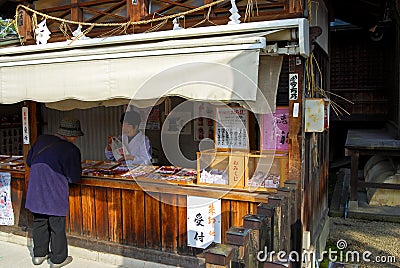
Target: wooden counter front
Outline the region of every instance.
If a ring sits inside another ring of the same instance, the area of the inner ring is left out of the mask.
[[[157,262],[162,258],[162,262],[170,265],[181,263],[183,267],[200,267],[197,256],[202,250],[187,246],[187,196],[198,196],[221,199],[221,235],[222,242],[226,241],[225,234],[230,226],[243,226],[243,216],[256,213],[259,202],[268,203],[269,192],[250,192],[246,190],[210,187],[193,184],[189,185],[178,185],[174,183],[151,181],[139,177],[138,180],[95,177],[82,177],[82,181],[78,184],[70,184],[70,209],[67,218],[67,232],[69,244],[93,250],[102,251],[125,256]],[[24,171],[2,170],[12,174],[11,190],[15,219],[15,226],[2,226],[0,230],[20,234],[26,236],[25,232],[30,230],[31,224],[31,214],[24,208],[25,202],[25,194]],[[275,192],[275,188],[270,191]]]
[[[120,244],[186,255],[193,255],[197,250],[187,246],[187,222],[186,199],[188,195],[216,198],[221,198],[222,212],[221,232],[223,241],[225,241],[225,232],[232,226],[243,226],[243,215],[255,213],[260,202],[268,203],[268,193],[253,193],[245,191],[221,189],[194,185],[188,185],[182,186],[165,182],[138,182],[126,179],[83,177],[80,184],[70,185],[70,210],[68,220],[68,234],[78,237],[113,242]]]

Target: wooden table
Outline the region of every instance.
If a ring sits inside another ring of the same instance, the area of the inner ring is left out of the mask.
[[[345,156],[351,156],[351,170],[350,193],[350,201],[357,201],[358,174],[359,158],[360,155],[377,155],[400,156],[400,141],[386,129],[349,129],[347,135],[345,146]],[[393,189],[400,189],[400,185],[385,183],[365,183],[366,187]]]

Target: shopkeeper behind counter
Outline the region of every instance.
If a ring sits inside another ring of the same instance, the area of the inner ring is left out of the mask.
[[[127,164],[142,164],[147,165],[151,164],[151,146],[149,138],[139,130],[139,127],[141,120],[139,113],[132,111],[128,111],[121,115],[120,121],[122,125],[122,135],[117,138],[112,136],[108,136],[108,142],[107,146],[105,150],[105,155],[108,160],[115,161],[126,161]],[[123,154],[120,159],[116,159],[115,155],[112,151],[118,148],[115,148],[115,144],[118,144],[118,140],[122,143],[123,150]],[[112,146],[113,139],[119,139],[115,140]]]

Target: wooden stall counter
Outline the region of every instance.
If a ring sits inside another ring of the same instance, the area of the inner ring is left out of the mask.
[[[12,175],[12,177],[24,178],[25,167],[24,164],[24,160],[23,156],[7,155],[0,155],[0,171],[5,172],[10,172]]]
[[[67,217],[67,233],[70,244],[88,249],[112,253],[157,262],[163,257],[163,263],[170,264],[186,263],[185,267],[201,267],[201,259],[197,255],[203,251],[188,245],[188,197],[194,197],[210,198],[221,201],[221,241],[225,241],[227,232],[231,226],[241,226],[245,215],[257,213],[257,208],[260,203],[268,204],[270,192],[256,192],[238,188],[225,188],[201,185],[194,183],[197,177],[196,170],[166,166],[125,166],[115,162],[86,160],[82,162],[83,172],[82,179],[80,183],[70,185],[69,210]],[[11,169],[9,165],[7,170],[12,174],[12,199],[15,216],[15,225],[10,227],[2,226],[1,230],[26,236],[25,232],[30,229],[29,217],[30,213],[24,208],[25,188],[24,170]]]
[[[70,206],[67,229],[71,244],[95,250],[115,251],[116,255],[126,251],[130,257],[143,258],[159,262],[157,258],[161,256],[171,260],[190,263],[184,267],[201,267],[196,262],[200,260],[197,256],[202,250],[188,246],[188,198],[193,197],[209,198],[221,201],[221,239],[225,242],[225,233],[232,226],[242,226],[244,215],[257,213],[257,208],[260,203],[268,203],[269,192],[254,192],[244,189],[231,189],[200,185],[195,184],[197,175],[195,170],[168,166],[133,166],[117,165],[105,171],[98,172],[94,166],[90,167],[89,161],[83,161],[85,166],[81,182],[70,186]],[[100,163],[91,162],[97,167],[113,166],[114,162]]]

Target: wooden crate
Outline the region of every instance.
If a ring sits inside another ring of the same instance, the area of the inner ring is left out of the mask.
[[[197,184],[203,185],[234,188],[263,191],[283,185],[288,176],[288,154],[285,152],[262,152],[258,151],[248,152],[222,152],[214,150],[197,151]],[[279,185],[268,187],[261,185],[254,186],[252,179],[256,174],[278,178]]]

